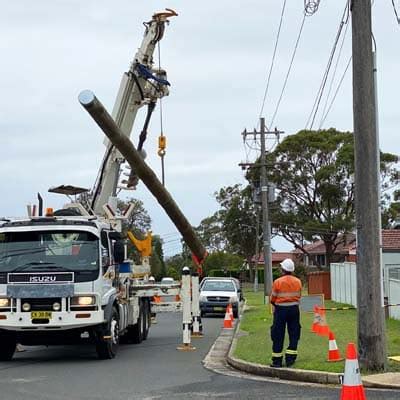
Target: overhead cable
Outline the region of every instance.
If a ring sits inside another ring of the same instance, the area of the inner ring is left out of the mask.
[[[326,112],[328,103],[333,87],[333,85],[341,56],[349,26],[351,24],[346,24],[346,26],[339,51],[335,65],[335,66],[331,79],[330,87],[326,96],[325,103],[323,108],[320,122],[319,126],[319,130],[320,130],[327,116]],[[347,72],[347,67],[346,70]],[[340,83],[341,84],[342,80]]]
[[[296,42],[289,66],[279,98],[273,116],[271,120],[270,125],[272,127],[276,116],[284,93],[288,80],[293,64],[294,60],[298,47],[302,33],[305,21],[307,15],[305,12],[303,18],[300,28]]]
[[[324,124],[327,117],[331,109],[339,91],[349,67],[352,59],[352,56],[350,56],[344,71],[337,87],[335,93],[327,110],[321,121],[319,129],[321,129],[322,125]]]
[[[399,14],[396,7],[394,0],[392,0],[393,9],[395,14],[396,19],[398,24],[400,25],[400,19]]]
[[[306,123],[305,129],[312,129],[319,107],[329,74],[334,57],[337,47],[344,25],[348,23],[349,19],[350,11],[349,7],[350,5],[349,0],[346,0],[346,4],[343,13],[331,52],[329,58],[326,69],[324,73],[322,81],[320,86],[310,114]]]
[[[265,103],[269,88],[270,81],[274,64],[280,35],[286,4],[286,0],[284,0],[284,2],[282,8],[280,20],[277,34],[275,42],[273,54],[269,71],[266,88],[264,94],[262,105],[259,116],[260,119],[261,117],[264,109]]]

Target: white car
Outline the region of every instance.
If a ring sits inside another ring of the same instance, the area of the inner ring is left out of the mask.
[[[236,284],[230,279],[226,279],[223,278],[219,279],[212,279],[205,281],[200,290],[200,306],[201,316],[202,316],[208,313],[225,313],[227,305],[231,304],[232,306],[234,318],[238,318],[240,296]]]
[[[174,279],[170,277],[163,277],[161,280],[161,284],[171,284],[175,283]]]

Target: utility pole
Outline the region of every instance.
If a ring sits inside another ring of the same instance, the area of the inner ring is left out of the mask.
[[[271,243],[271,234],[268,211],[268,189],[266,165],[266,149],[265,142],[266,140],[265,119],[260,117],[260,130],[261,152],[260,160],[261,164],[261,180],[260,182],[261,190],[262,210],[263,236],[264,271],[264,290],[265,304],[268,304],[272,288],[272,266]]]
[[[371,371],[381,371],[385,370],[386,358],[385,323],[383,308],[381,302],[382,293],[381,284],[382,277],[380,261],[380,224],[379,205],[380,201],[379,176],[379,156],[376,116],[376,111],[373,69],[371,14],[371,0],[351,0],[352,23],[353,69],[353,104],[355,147],[355,201],[357,232],[357,289],[359,361],[362,368]]]
[[[255,273],[254,280],[254,286],[253,290],[254,292],[258,292],[258,272],[259,252],[259,227],[260,223],[259,218],[260,215],[258,205],[257,207],[256,226],[256,239],[255,254],[255,258],[254,275]]]
[[[283,132],[277,130],[271,131],[267,131],[265,125],[265,119],[260,117],[260,132],[255,131],[251,132],[244,131],[243,136],[245,141],[247,135],[260,136],[261,152],[259,165],[260,169],[260,184],[261,194],[262,216],[263,240],[264,270],[264,303],[268,304],[271,293],[272,285],[272,267],[271,244],[271,225],[269,221],[269,207],[268,209],[269,189],[267,179],[266,147],[266,138],[268,134],[272,134],[277,137]],[[250,164],[240,164],[242,167]],[[252,164],[253,168],[256,165]]]

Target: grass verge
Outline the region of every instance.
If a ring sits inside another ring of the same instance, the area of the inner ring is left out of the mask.
[[[271,361],[272,343],[270,337],[270,327],[272,323],[272,315],[269,309],[263,303],[263,292],[245,291],[245,296],[248,309],[244,314],[240,326],[240,331],[245,334],[239,337],[234,356],[245,361],[269,365]],[[299,355],[294,368],[342,373],[344,369],[344,361],[331,363],[326,361],[328,354],[328,338],[319,336],[311,332],[313,313],[301,313],[301,319],[302,331],[298,349]],[[357,342],[357,319],[356,310],[347,310],[345,311],[327,311],[327,323],[335,335],[337,344],[342,356],[345,357],[345,350],[348,342]],[[400,321],[389,319],[386,324],[388,356],[393,355],[400,355]],[[400,372],[400,363],[389,360],[388,370],[392,372]],[[340,307],[340,304],[330,301],[325,301],[325,307]],[[287,333],[286,335],[284,349],[287,345]]]

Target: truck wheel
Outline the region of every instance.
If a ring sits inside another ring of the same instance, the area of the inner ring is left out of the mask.
[[[139,317],[137,321],[137,323],[132,326],[128,327],[128,333],[127,333],[129,340],[133,343],[137,344],[141,343],[144,338],[145,325],[144,316],[144,307],[143,303],[140,303]]]
[[[148,301],[146,299],[143,304],[144,313],[143,314],[144,323],[143,340],[146,340],[148,336],[149,330],[151,324],[151,320],[150,305]]]
[[[1,334],[0,337],[0,361],[8,361],[12,359],[16,349],[16,339],[14,336],[6,334]]]
[[[111,359],[116,356],[119,344],[119,316],[117,311],[114,307],[112,313],[110,320],[107,323],[106,327],[101,328],[97,333],[96,344],[96,349],[99,359]]]

